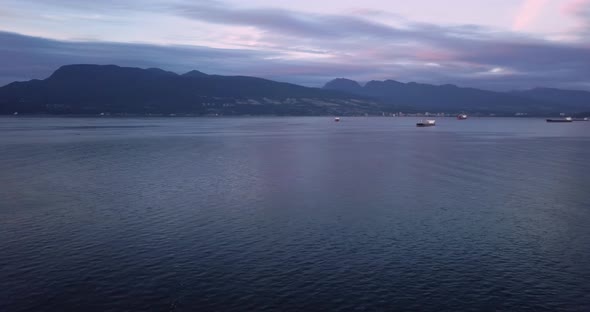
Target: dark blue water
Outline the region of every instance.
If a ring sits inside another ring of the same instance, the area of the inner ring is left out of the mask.
[[[435,128],[416,128],[413,118],[346,118],[335,124],[331,118],[125,119],[23,118],[0,118],[0,311],[390,311],[394,310],[451,311],[590,311],[590,123],[548,124],[539,119],[439,119]]]

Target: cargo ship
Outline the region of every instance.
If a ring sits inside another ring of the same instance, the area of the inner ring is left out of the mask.
[[[546,119],[547,122],[552,123],[566,123],[573,122],[573,121],[572,117],[565,117],[567,118],[555,119]]]

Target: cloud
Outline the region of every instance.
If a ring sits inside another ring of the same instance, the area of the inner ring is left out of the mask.
[[[133,11],[146,11],[148,10],[153,11],[167,8],[169,4],[175,2],[175,0],[162,1],[160,0],[128,0],[124,1],[114,0],[87,1],[81,0],[53,0],[48,3],[48,1],[40,0],[18,0],[19,3],[32,5],[35,6],[46,6],[57,7],[63,10],[82,10],[95,13],[100,12],[112,12],[116,10]],[[8,2],[12,0],[4,0]]]
[[[563,7],[564,11],[569,14],[575,15],[580,17],[586,19],[590,18],[590,0],[574,0],[567,2]]]
[[[590,39],[590,0],[574,0],[570,1],[563,6],[563,11],[574,18],[578,21],[578,25],[574,32],[578,34],[578,37],[582,40],[586,40]]]
[[[299,37],[310,36],[317,38],[337,38],[359,36],[380,37],[389,36],[393,39],[400,36],[408,35],[408,33],[385,25],[347,15],[327,15],[304,13],[282,9],[270,8],[233,8],[216,1],[207,1],[190,4],[183,4],[176,7],[178,14],[202,22],[227,25],[252,26],[267,32],[277,33],[282,35]]]
[[[335,77],[346,77],[363,81],[375,79],[392,79],[442,84],[449,83],[498,90],[516,89],[542,86],[576,88],[590,88],[590,46],[585,42],[559,42],[542,39],[523,34],[496,30],[476,25],[455,25],[447,26],[412,22],[406,19],[395,19],[395,25],[387,22],[391,19],[375,19],[370,17],[381,15],[380,11],[360,10],[361,15],[310,13],[283,9],[230,6],[223,2],[207,0],[191,2],[180,0],[166,4],[163,14],[179,17],[188,22],[193,21],[224,33],[214,44],[233,49],[219,49],[202,46],[163,45],[119,43],[91,41],[57,41],[0,32],[0,84],[15,80],[46,77],[56,68],[62,65],[76,63],[116,64],[125,66],[156,67],[179,72],[196,69],[211,73],[250,75],[313,86],[318,86]],[[577,3],[568,13],[581,18],[586,7]],[[79,6],[87,3],[70,0],[60,0],[64,5]],[[103,8],[121,5],[119,1],[109,0],[102,4]],[[198,32],[181,32],[186,38],[204,36]],[[150,0],[150,4],[157,8],[161,2]]]
[[[522,31],[532,24],[536,18],[540,15],[541,11],[544,9],[548,2],[547,0],[525,0],[522,5],[514,20],[512,28],[515,31]]]
[[[77,42],[53,40],[10,33],[0,32],[0,85],[16,80],[41,79],[50,75],[54,70],[63,65],[79,63],[106,64],[115,64],[125,66],[150,67],[161,67],[171,70],[182,72],[194,69],[227,74],[235,74],[239,72],[247,71],[247,64],[263,60],[270,55],[261,51],[229,49],[215,49],[206,47],[184,46],[163,46],[143,44],[127,44],[107,42]]]
[[[538,86],[542,84],[554,86],[586,86],[590,78],[590,46],[583,44],[551,41],[516,33],[501,32],[475,25],[442,26],[425,23],[414,23],[407,21],[405,25],[396,27],[357,16],[330,14],[310,14],[280,9],[240,8],[224,6],[219,2],[209,2],[205,4],[183,5],[178,7],[178,14],[198,21],[222,25],[229,24],[252,27],[263,33],[259,41],[278,50],[288,51],[295,47],[327,51],[331,58],[324,60],[332,65],[354,63],[361,64],[377,76],[387,75],[403,80],[431,80],[435,76],[442,83],[451,81],[489,88],[506,89]],[[517,27],[523,27],[530,23],[546,4],[545,0],[525,1],[516,23]],[[492,77],[480,73],[488,73],[496,68],[503,68]],[[441,66],[423,66],[434,63]],[[506,83],[502,84],[501,77]]]

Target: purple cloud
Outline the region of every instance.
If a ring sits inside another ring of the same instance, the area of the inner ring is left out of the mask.
[[[497,90],[516,89],[542,86],[590,89],[590,45],[584,40],[565,42],[552,41],[476,25],[445,26],[414,22],[375,10],[357,9],[359,15],[311,13],[277,8],[240,7],[217,1],[176,1],[163,3],[159,0],[151,0],[141,9],[137,0],[123,4],[113,0],[97,3],[68,0],[59,0],[61,5],[71,8],[95,9],[99,11],[140,9],[147,11],[159,10],[178,19],[228,31],[228,26],[235,26],[236,32],[221,38],[223,44],[235,49],[219,49],[201,46],[159,45],[88,41],[80,42],[50,40],[0,32],[0,83],[29,78],[42,78],[61,65],[75,63],[111,63],[128,66],[155,67],[181,72],[196,69],[211,73],[252,75],[313,86],[321,86],[325,81],[335,77],[346,77],[362,81],[377,79],[391,79],[442,84],[449,83]],[[574,1],[566,11],[581,21],[587,21],[590,0]],[[188,41],[193,36],[197,39],[202,33],[182,32]],[[37,0],[23,0],[33,3]]]
[[[334,57],[324,62],[332,64],[360,63],[380,77],[384,71],[389,73],[389,77],[402,80],[421,79],[434,75],[443,74],[441,83],[451,80],[491,88],[512,88],[533,87],[542,84],[587,87],[590,82],[590,47],[581,43],[567,43],[545,40],[519,34],[495,31],[475,25],[450,26],[446,27],[424,23],[408,23],[402,28],[371,21],[364,18],[345,15],[332,15],[308,14],[280,9],[241,9],[224,6],[217,2],[209,2],[205,4],[186,5],[178,6],[179,14],[203,22],[219,24],[229,24],[253,27],[263,32],[263,42],[288,52],[294,45],[325,50]],[[575,10],[578,15],[586,14],[586,6],[578,5]],[[553,81],[547,79],[547,75],[553,75]],[[502,86],[501,79],[508,82]],[[516,81],[518,85],[507,85]]]
[[[576,18],[579,22],[578,28],[576,31],[581,36],[582,40],[590,38],[590,0],[573,0],[564,6],[565,13],[570,15]]]

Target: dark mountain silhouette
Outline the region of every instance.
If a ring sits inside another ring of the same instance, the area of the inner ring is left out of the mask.
[[[562,111],[571,112],[576,112],[586,110],[586,111],[590,110],[590,92],[578,90],[565,90],[550,88],[535,88],[535,89],[520,91],[512,91],[510,94],[525,98],[539,100],[549,102],[559,107]]]
[[[57,69],[48,79],[23,82],[15,82],[0,88],[0,114],[24,113],[85,114],[111,113],[116,114],[187,114],[204,115],[213,114],[236,115],[252,114],[259,115],[355,115],[402,111],[406,112],[491,113],[507,115],[522,112],[532,115],[550,115],[560,112],[572,113],[590,111],[590,92],[552,89],[537,89],[504,93],[447,85],[434,85],[415,83],[402,83],[394,80],[372,81],[363,86],[352,80],[340,78],[327,83],[324,88],[312,88],[252,77],[211,75],[194,70],[181,75],[156,68],[143,69],[105,65],[68,65]]]
[[[159,69],[146,69],[122,67],[111,65],[70,65],[61,67],[47,79],[12,83],[0,89],[0,113],[47,113],[92,114],[104,112],[115,113],[148,114],[166,114],[175,113],[198,114],[268,114],[291,115],[346,114],[377,113],[381,111],[379,105],[372,100],[339,92],[305,87],[253,77],[208,75],[197,71],[193,71],[180,75]]]
[[[208,75],[204,73],[197,70],[193,70],[183,74],[182,75],[182,76],[187,77],[203,77],[208,76]]]
[[[330,90],[334,90],[347,92],[355,94],[362,94],[362,86],[357,82],[353,80],[342,78],[337,78],[327,83],[324,87],[324,89]]]
[[[555,96],[555,101],[546,99],[542,96],[534,97],[523,96],[519,94],[496,92],[470,88],[464,88],[448,84],[439,86],[412,82],[404,83],[392,80],[378,81],[371,81],[362,87],[355,81],[340,78],[329,82],[325,85],[324,89],[351,93],[352,94],[377,98],[384,106],[391,105],[407,108],[419,111],[429,111],[436,112],[440,111],[455,112],[505,113],[528,112],[534,114],[551,114],[561,110],[562,101],[556,101],[560,97]],[[583,109],[580,105],[579,110],[590,109],[590,101]]]

